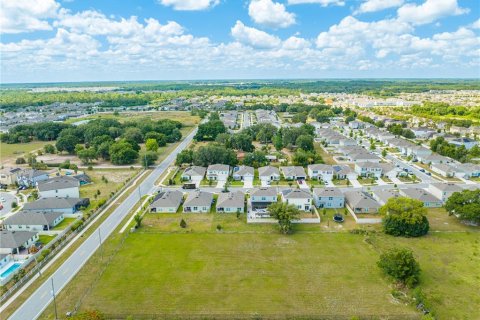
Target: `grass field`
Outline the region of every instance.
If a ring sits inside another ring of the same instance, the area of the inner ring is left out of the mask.
[[[75,218],[63,218],[65,219],[52,229],[53,230],[62,230],[66,228],[77,219]]]
[[[336,224],[331,219],[336,210],[328,209],[325,216],[321,210],[322,224],[295,225],[295,234],[288,236],[279,235],[275,224],[246,224],[244,214],[239,218],[230,214],[146,214],[142,228],[131,234],[114,233],[103,246],[101,254],[95,253],[80,272],[57,298],[58,313],[63,314],[78,304],[81,310],[98,309],[108,314],[123,315],[158,314],[181,318],[193,315],[214,315],[226,318],[236,315],[270,318],[278,316],[330,316],[347,319],[353,316],[367,317],[374,314],[380,319],[420,319],[421,315],[413,307],[395,299],[391,294],[394,287],[375,265],[380,253],[390,247],[408,247],[413,250],[422,267],[421,286],[432,309],[440,319],[478,319],[480,280],[478,269],[480,262],[480,237],[479,228],[465,226],[441,208],[427,210],[432,230],[427,236],[417,239],[396,238],[377,232],[366,235],[356,235],[345,231],[359,227],[348,214],[343,224]],[[53,319],[53,307],[49,306],[41,319]],[[379,225],[363,227],[373,231],[381,230]],[[181,219],[186,219],[187,228],[179,227]],[[222,232],[217,231],[217,225],[222,225]]]
[[[50,242],[55,239],[56,236],[54,235],[39,235],[39,239],[38,241],[42,243],[44,245],[48,244]]]
[[[55,141],[33,141],[29,143],[22,143],[12,144],[0,143],[0,161],[3,162],[8,160],[12,160],[25,155],[31,152],[43,148],[47,144],[55,144]]]

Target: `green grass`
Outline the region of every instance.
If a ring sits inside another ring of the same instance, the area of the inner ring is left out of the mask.
[[[42,149],[46,144],[51,144],[55,145],[55,141],[31,141],[33,142],[26,143],[8,144],[0,142],[0,158],[2,162],[9,160],[13,160],[20,157],[25,156],[29,153],[38,149]]]
[[[76,220],[78,219],[74,218],[63,218],[65,219],[52,229],[53,230],[62,230],[66,228],[72,223]]]
[[[56,235],[39,235],[39,239],[38,241],[42,243],[44,245],[48,244],[50,242],[55,239]]]

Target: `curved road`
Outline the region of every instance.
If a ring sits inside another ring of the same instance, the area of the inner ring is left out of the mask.
[[[62,290],[65,286],[77,273],[99,247],[101,241],[105,240],[114,230],[128,214],[133,206],[139,201],[141,196],[153,192],[155,189],[154,183],[175,159],[177,154],[187,147],[192,140],[198,129],[194,129],[164,161],[156,167],[153,171],[111,214],[80,246],[50,277],[46,279],[42,285],[16,310],[9,319],[16,320],[37,319],[49,304],[53,301],[52,290],[52,278],[56,294]]]

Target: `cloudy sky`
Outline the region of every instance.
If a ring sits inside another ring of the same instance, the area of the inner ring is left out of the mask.
[[[135,0],[0,0],[1,64],[1,82],[35,82],[113,80],[216,79],[277,78],[416,77],[480,77],[480,2],[476,0]]]

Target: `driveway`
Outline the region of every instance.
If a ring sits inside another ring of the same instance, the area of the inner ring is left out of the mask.
[[[245,178],[244,181],[244,188],[253,188],[253,179],[249,178]]]
[[[10,212],[12,208],[11,205],[13,202],[17,202],[17,199],[14,194],[7,192],[0,192],[0,198],[4,198],[6,200],[2,202],[3,207],[4,208],[0,210],[0,217],[2,217]]]
[[[195,178],[192,178],[192,182],[195,183],[196,187],[199,188],[200,186],[200,184],[202,180],[202,178],[197,177],[193,177]]]
[[[218,188],[223,189],[227,180],[218,180],[217,183],[216,188]]]
[[[391,179],[393,183],[399,185],[404,184],[403,182],[396,177],[392,177],[389,179]]]
[[[382,179],[382,178],[378,178],[377,181],[378,185],[386,185],[389,184]]]
[[[261,186],[264,187],[268,187],[269,185],[269,181],[267,180],[261,180]]]
[[[363,185],[356,179],[349,179],[350,183],[351,183],[352,187],[362,187]]]
[[[297,183],[300,189],[309,189],[309,185],[307,184],[305,180],[297,180]]]
[[[335,187],[334,183],[330,180],[324,180],[326,187]]]

